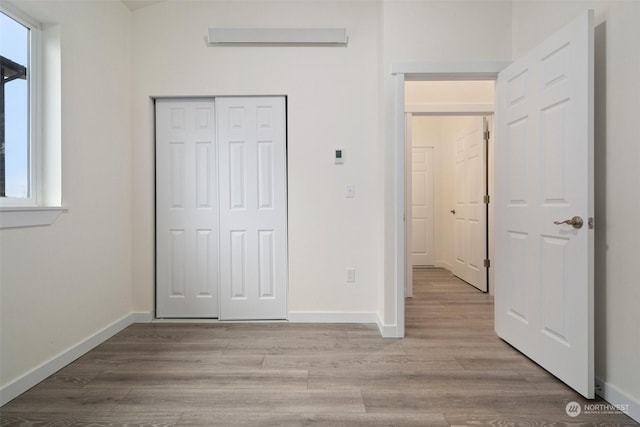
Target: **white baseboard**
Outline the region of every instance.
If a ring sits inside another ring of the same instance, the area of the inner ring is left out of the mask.
[[[620,405],[619,407],[628,409],[623,412],[637,422],[640,422],[640,401],[630,396],[615,386],[607,383],[596,377],[596,394],[598,395],[608,402],[613,405]]]
[[[443,268],[451,272],[453,269],[453,265],[445,261],[440,260],[436,260],[435,262],[435,266],[441,268]]]
[[[376,323],[376,313],[364,312],[333,312],[299,311],[290,312],[288,320],[292,323],[366,323]]]
[[[383,338],[401,338],[404,336],[399,335],[398,329],[397,325],[389,325],[385,324],[379,314],[376,317],[376,322],[381,334]]]
[[[398,333],[397,325],[385,325],[378,313],[364,312],[305,312],[299,311],[297,312],[289,312],[289,322],[294,323],[345,323],[376,324],[382,336],[386,338],[402,338]]]
[[[133,317],[133,323],[150,323],[154,321],[154,317],[153,313],[149,312],[134,312],[131,314]]]
[[[128,326],[134,323],[143,323],[150,322],[153,318],[152,313],[130,313],[106,327],[28,372],[22,376],[0,388],[0,406],[4,405],[29,389],[47,378],[86,353],[102,343]]]

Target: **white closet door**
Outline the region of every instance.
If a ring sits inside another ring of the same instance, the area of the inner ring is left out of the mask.
[[[286,162],[285,103],[282,97],[216,98],[216,110],[218,127],[220,196],[220,319],[283,319],[287,317],[287,303]]]
[[[214,101],[210,100],[156,100],[156,301],[156,315],[160,318],[210,318],[218,316],[218,204]]]

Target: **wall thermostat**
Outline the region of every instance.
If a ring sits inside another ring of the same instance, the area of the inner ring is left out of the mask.
[[[337,148],[334,150],[334,154],[335,164],[343,164],[344,162],[344,150],[341,148]]]

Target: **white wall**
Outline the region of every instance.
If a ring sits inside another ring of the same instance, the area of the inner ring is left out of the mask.
[[[4,387],[33,369],[131,312],[132,308],[132,253],[130,115],[130,50],[130,13],[120,2],[17,2],[20,8],[49,27],[59,25],[63,97],[61,103],[62,173],[62,203],[70,209],[52,226],[0,230],[0,387]]]
[[[153,115],[150,96],[255,95],[288,95],[288,156],[289,312],[376,313],[377,289],[382,287],[383,220],[382,167],[380,140],[377,130],[378,5],[374,2],[166,2],[133,12],[133,76],[134,214],[134,302],[137,311],[153,311],[154,280]],[[348,47],[213,47],[204,43],[208,27],[218,26],[301,27],[347,27],[349,38]],[[345,164],[334,166],[333,151],[336,146],[344,149]],[[350,267],[356,268],[356,283],[346,284],[346,270]],[[355,199],[344,198],[346,184],[355,184]]]
[[[640,170],[637,165],[640,154],[640,146],[637,142],[640,134],[640,121],[636,120],[640,107],[640,32],[637,27],[640,20],[640,1],[560,2],[517,1],[513,6],[513,45],[515,58],[588,8],[595,9],[596,38],[595,71],[596,91],[595,95],[596,237],[595,291],[596,375],[608,385],[635,401],[636,409],[640,407],[640,282],[635,265],[637,261],[640,232],[634,221],[640,213],[640,200],[637,196],[637,184],[640,180]],[[640,409],[637,409],[636,418],[640,417]]]
[[[385,325],[395,325],[395,242],[393,236],[393,143],[388,134],[391,130],[392,80],[389,73],[391,62],[402,60],[491,60],[509,58],[511,50],[510,39],[511,6],[509,2],[322,2],[171,2],[159,4],[133,12],[133,36],[134,200],[134,303],[137,311],[153,311],[153,144],[151,96],[200,95],[286,94],[289,98],[289,311],[377,312]],[[345,26],[350,34],[347,48],[269,47],[209,47],[204,43],[207,27],[214,26]],[[332,164],[331,149],[338,146],[345,148],[346,164],[338,168]],[[344,284],[346,267],[357,268],[357,282],[353,286]],[[356,199],[344,200],[344,185],[351,183],[356,185]],[[458,21],[452,26],[449,19],[454,15]]]
[[[477,80],[467,81],[435,81],[405,81],[405,108],[407,112],[441,112],[445,113],[462,112],[471,112],[470,106],[484,107],[481,111],[494,111],[495,83],[492,81]]]

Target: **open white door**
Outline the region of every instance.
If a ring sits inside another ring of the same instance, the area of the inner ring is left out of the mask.
[[[587,398],[594,398],[593,240],[592,219],[594,210],[593,197],[593,11],[588,11],[500,73],[497,82],[497,115],[495,165],[495,226],[496,230],[495,267],[495,324],[498,335]]]
[[[487,142],[485,138],[486,119],[482,117],[476,117],[471,124],[461,131],[455,142],[455,163],[454,167],[455,185],[455,207],[452,212],[455,218],[454,233],[454,255],[453,274],[482,291],[487,292],[487,276],[484,261],[487,255],[486,250],[486,229],[487,211],[484,199],[486,192],[486,146]]]

